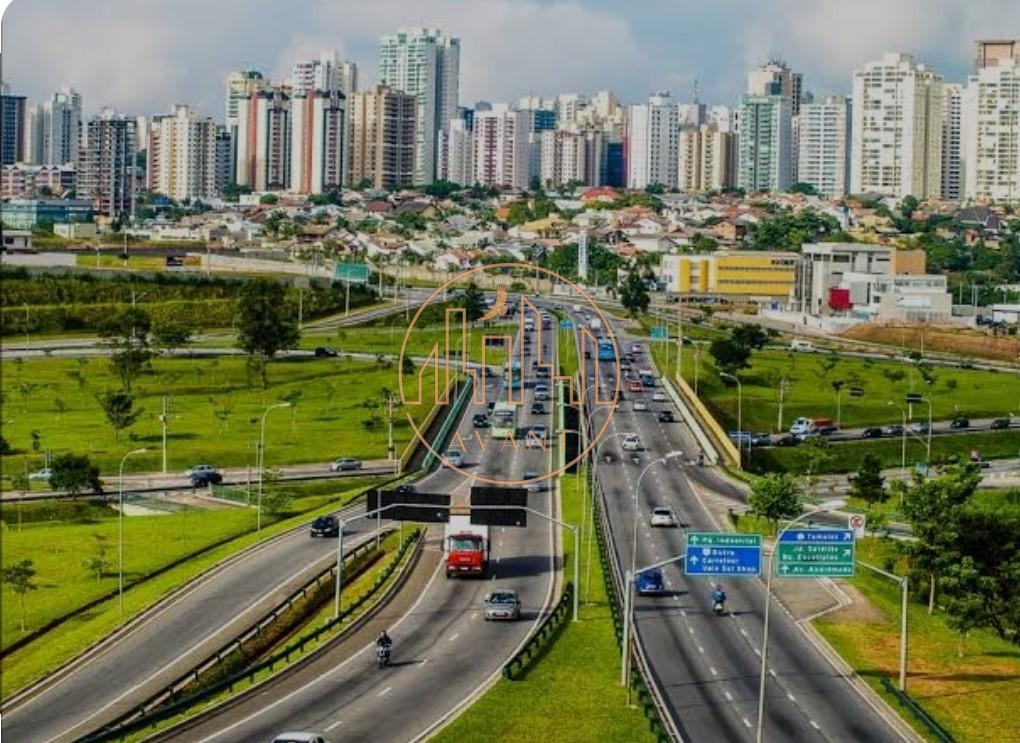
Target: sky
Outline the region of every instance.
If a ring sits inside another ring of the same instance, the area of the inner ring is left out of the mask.
[[[12,0],[0,23],[3,77],[14,91],[37,101],[67,84],[78,89],[89,113],[107,104],[132,115],[166,112],[174,103],[188,103],[221,120],[223,116],[223,79],[231,70],[256,68],[280,80],[288,75],[292,62],[334,49],[358,63],[361,88],[376,82],[378,37],[402,26],[429,25],[461,39],[461,104],[478,100],[515,101],[523,95],[614,90],[624,103],[642,101],[652,90],[670,90],[675,101],[690,101],[696,79],[704,102],[733,104],[744,90],[746,70],[774,56],[804,74],[805,88],[819,95],[849,93],[853,68],[888,51],[911,52],[952,81],[964,81],[970,69],[974,39],[1020,35],[1020,2],[1010,0],[576,0]]]

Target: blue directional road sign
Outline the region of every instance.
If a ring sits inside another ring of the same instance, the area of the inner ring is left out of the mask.
[[[668,340],[668,330],[667,326],[659,325],[651,328],[650,337],[656,340]]]
[[[718,533],[714,532],[703,533],[692,532],[687,535],[684,565],[685,574],[691,576],[704,576],[717,575],[735,577],[753,577],[761,574],[762,552],[762,536],[757,534]]]
[[[565,329],[571,329],[573,326],[573,322],[568,319],[560,320],[559,327]]]
[[[853,577],[855,568],[855,542],[853,529],[802,529],[800,530],[788,530],[782,534],[776,552],[777,562],[776,575],[783,577]]]

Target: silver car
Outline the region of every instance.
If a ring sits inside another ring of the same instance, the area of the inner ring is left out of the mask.
[[[520,618],[521,603],[517,591],[509,589],[499,589],[487,594],[484,599],[484,620],[516,620]]]

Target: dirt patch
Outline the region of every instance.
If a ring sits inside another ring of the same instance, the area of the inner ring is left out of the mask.
[[[841,581],[837,583],[841,590],[849,596],[853,603],[830,614],[829,619],[837,622],[841,621],[867,623],[888,621],[889,617],[880,609],[868,600],[866,596],[857,589],[852,583]]]
[[[992,359],[1012,361],[1020,354],[1020,340],[1015,337],[1003,337],[968,328],[946,328],[869,324],[859,324],[845,331],[841,336],[850,339],[885,344],[919,350],[924,349]]]

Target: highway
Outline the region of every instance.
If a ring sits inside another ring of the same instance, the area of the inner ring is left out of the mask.
[[[215,742],[270,740],[281,732],[295,730],[315,732],[330,740],[403,743],[426,732],[499,673],[502,664],[524,642],[553,599],[554,577],[559,567],[554,558],[553,532],[549,523],[530,514],[527,528],[492,528],[492,575],[490,580],[446,579],[439,562],[417,601],[400,616],[387,612],[394,647],[391,667],[377,669],[373,645],[364,638],[361,646],[353,650],[342,643],[333,647],[323,659],[268,684],[239,703],[161,740]],[[466,451],[466,468],[490,477],[519,478],[527,471],[547,472],[550,451],[522,448],[516,455],[490,444],[484,452]],[[497,587],[517,588],[523,605],[523,620],[515,623],[485,622],[482,616],[483,595]],[[472,481],[449,469],[441,469],[417,489],[422,492],[452,492],[464,496]],[[551,414],[531,416],[530,407],[534,392],[528,388],[519,426],[551,425]],[[464,442],[473,442],[472,415],[485,407],[471,405],[462,419],[459,430]],[[530,495],[529,506],[549,514],[553,493],[544,489]],[[504,395],[499,379],[488,379],[487,397]],[[552,353],[556,335],[551,332],[543,342],[543,354]],[[436,526],[427,549],[440,550]]]
[[[726,617],[715,617],[709,604],[710,581],[685,577],[676,564],[663,569],[670,595],[635,599],[635,633],[646,650],[655,680],[679,729],[687,740],[755,740],[764,586],[758,579],[729,579],[723,581],[728,597]],[[637,509],[636,566],[640,567],[682,554],[685,529],[651,529],[648,518],[652,507],[663,505],[671,506],[686,530],[716,531],[720,528],[695,494],[691,481],[732,498],[740,489],[720,485],[709,469],[691,463],[699,448],[683,423],[659,423],[656,412],[673,403],[653,403],[646,391],[650,412],[634,412],[631,393],[613,418],[607,437],[617,433],[637,433],[643,445],[635,463],[620,447],[621,435],[607,440],[600,450],[598,475],[620,566],[630,568],[636,505]],[[882,741],[899,739],[897,734],[861,695],[830,665],[777,603],[771,613],[765,729],[765,740]],[[685,457],[658,464],[649,469],[635,503],[637,478],[648,463],[674,450],[684,451]],[[614,462],[606,465],[604,455],[609,454]]]

